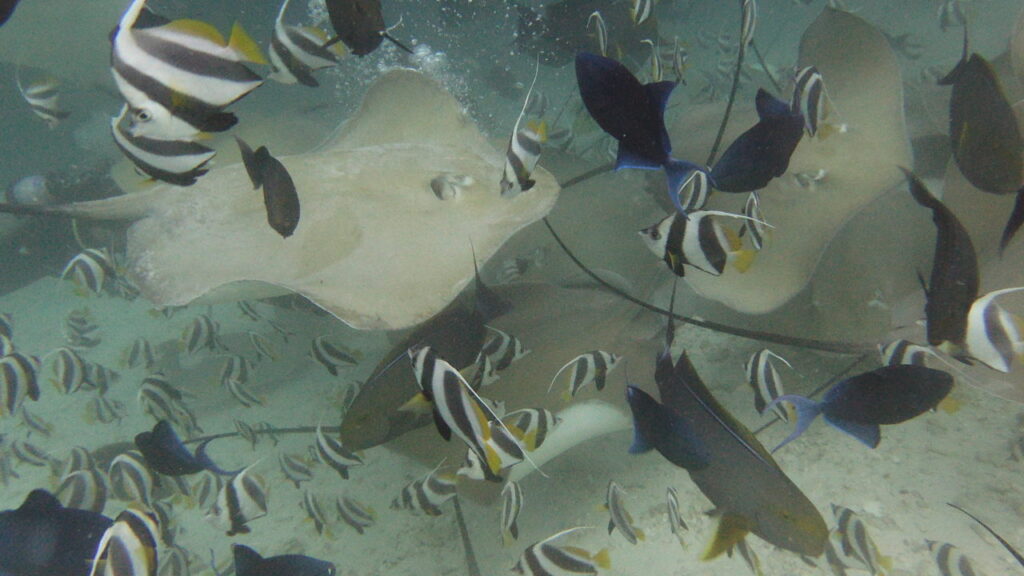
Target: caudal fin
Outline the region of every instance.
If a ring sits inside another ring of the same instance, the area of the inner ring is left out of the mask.
[[[1024,222],[1024,186],[1017,191],[1014,205],[1001,237],[999,248],[1000,257],[1008,245]]]

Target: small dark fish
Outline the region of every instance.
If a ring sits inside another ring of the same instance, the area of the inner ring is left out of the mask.
[[[17,5],[20,0],[0,0],[0,26],[6,23],[13,13]]]
[[[413,54],[411,50],[389,34],[384,22],[380,0],[325,0],[330,22],[337,35],[326,43],[324,49],[341,41],[357,56],[364,56],[376,50],[385,37],[406,53]]]
[[[951,503],[947,503],[947,505],[956,509],[969,517],[976,522],[996,539],[1017,561],[1024,568],[1024,556],[1019,552],[1007,541],[985,523],[975,516],[961,507]]]
[[[112,523],[110,519],[94,512],[66,508],[50,493],[44,490],[33,490],[18,509],[0,511],[0,540],[5,544],[0,551],[0,572],[12,576],[30,576],[42,574],[58,574],[66,576],[89,576],[90,563],[104,533]]]
[[[750,192],[761,189],[771,180],[784,174],[788,168],[790,158],[804,135],[804,115],[793,111],[788,103],[774,97],[760,88],[755,100],[759,121],[730,144],[710,172],[714,188],[726,192]]]
[[[274,230],[284,238],[291,236],[299,224],[300,212],[299,198],[293,181],[284,164],[272,156],[264,145],[254,151],[243,141],[236,136],[236,140],[240,149],[244,165],[255,189],[262,187],[268,223]]]
[[[968,232],[955,215],[941,201],[936,198],[912,172],[904,169],[910,192],[918,204],[932,211],[932,217],[937,229],[936,243],[930,280],[927,286],[921,281],[925,290],[926,300],[925,311],[928,343],[934,346],[939,347],[948,353],[957,354],[961,352],[966,338],[969,311],[979,292],[979,271],[976,253]]]
[[[962,57],[954,69],[938,82],[942,85],[951,85],[950,112],[950,141],[954,159],[961,173],[973,186],[992,194],[1016,194],[1016,202],[1004,229],[1000,243],[1000,251],[1004,250],[1024,221],[1024,188],[1021,181],[1024,164],[1020,152],[1024,144],[1012,107],[991,64],[976,52],[968,56],[967,30],[965,26]]]
[[[946,372],[915,365],[894,365],[880,368],[845,379],[831,387],[819,403],[799,395],[783,395],[772,401],[767,408],[772,409],[781,402],[790,402],[796,407],[797,421],[794,432],[775,448],[773,452],[801,435],[819,414],[823,414],[826,422],[857,439],[870,448],[876,448],[881,440],[879,425],[889,425],[904,422],[935,408],[953,388],[953,378]]]
[[[264,558],[252,548],[239,544],[232,544],[235,576],[280,576],[286,574],[290,576],[334,576],[336,572],[334,564],[307,556],[294,554],[275,556]]]
[[[227,476],[236,474],[242,470],[225,471],[212,462],[206,452],[210,439],[199,444],[194,453],[190,453],[169,422],[161,419],[151,431],[139,433],[135,438],[135,444],[142,454],[150,469],[167,476],[176,476],[194,474],[204,470]]]

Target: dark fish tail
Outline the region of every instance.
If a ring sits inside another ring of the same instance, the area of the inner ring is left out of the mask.
[[[804,433],[817,416],[820,414],[822,409],[821,404],[805,397],[797,395],[782,395],[771,402],[765,407],[766,411],[774,409],[778,404],[784,401],[792,403],[796,409],[797,421],[794,429],[792,433],[770,452],[775,452]]]
[[[1024,223],[1024,187],[1021,187],[1016,193],[1016,199],[1009,218],[1004,228],[999,245],[999,254],[1001,256],[1016,233]]]
[[[385,31],[381,35],[399,48],[409,54],[414,54],[414,52],[408,47]]]
[[[214,438],[210,438],[201,442],[197,447],[194,454],[196,460],[206,469],[216,474],[224,476],[234,476],[242,472],[245,468],[232,471],[224,470],[214,463],[209,456],[206,451],[208,445]]]
[[[948,74],[938,81],[938,84],[945,86],[955,84],[960,77],[968,61],[968,28],[965,23],[963,30],[963,40],[962,55],[960,60]]]

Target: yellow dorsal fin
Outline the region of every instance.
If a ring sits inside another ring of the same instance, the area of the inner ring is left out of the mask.
[[[191,19],[181,19],[170,22],[161,27],[162,29],[176,32],[193,37],[207,40],[221,46],[227,45],[223,36],[213,25],[202,21]]]
[[[756,251],[748,249],[741,249],[732,253],[731,265],[740,273],[744,273],[750,268],[753,263],[757,253]]]
[[[258,64],[266,64],[268,63],[259,46],[244,29],[240,23],[236,21],[232,28],[230,39],[227,46],[240,57],[246,61]]]
[[[524,435],[521,439],[522,442],[528,451],[533,452],[537,447],[537,441],[536,443],[537,436],[536,429]]]
[[[497,474],[501,471],[501,460],[498,454],[491,445],[485,445],[485,450],[488,468],[492,473]]]
[[[532,120],[527,123],[527,128],[535,134],[539,142],[544,143],[547,141],[547,125],[546,120],[536,121]]]
[[[730,549],[745,537],[749,531],[750,522],[745,518],[740,516],[729,514],[725,514],[720,519],[715,534],[702,554],[701,561],[707,561],[713,559]]]
[[[322,29],[318,27],[312,26],[305,26],[300,28],[307,36],[317,39],[321,41],[321,43],[326,43],[329,38],[326,32]]]

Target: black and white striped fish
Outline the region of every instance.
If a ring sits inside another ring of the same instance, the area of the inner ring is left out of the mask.
[[[370,507],[346,496],[341,496],[335,500],[335,507],[341,520],[354,529],[361,535],[364,534],[366,528],[370,527],[375,523],[376,515],[375,511]]]
[[[143,380],[137,395],[138,401],[143,412],[148,414],[156,420],[166,420],[177,423],[180,418],[180,412],[184,406],[182,393],[170,384],[162,372],[156,372],[147,376]]]
[[[635,545],[640,540],[644,540],[645,536],[643,531],[634,525],[632,517],[627,510],[623,501],[624,492],[613,479],[608,484],[606,492],[605,507],[610,515],[608,526],[609,535],[617,528],[626,540]]]
[[[153,511],[133,503],[127,509],[120,513],[114,522],[105,532],[99,542],[92,564],[89,576],[157,576],[159,562],[158,555],[160,529],[156,515]]]
[[[518,539],[519,533],[517,521],[524,502],[522,490],[519,484],[514,481],[509,481],[503,488],[501,493],[502,497],[502,506],[500,514],[500,523],[502,539],[505,546],[511,545],[512,541]]]
[[[126,104],[117,116],[111,118],[111,133],[115,143],[121,151],[134,165],[139,173],[147,177],[179,186],[191,186],[200,177],[208,172],[208,164],[216,154],[215,150],[188,139],[164,139],[146,136],[132,135],[126,126],[129,122],[126,117],[130,110]]]
[[[745,232],[750,240],[755,250],[761,250],[763,247],[765,235],[767,231],[767,226],[760,206],[759,195],[757,191],[750,193],[744,206],[743,213],[748,219],[744,221],[741,235]]]
[[[600,569],[610,569],[610,561],[607,548],[593,554],[579,547],[559,546],[554,543],[556,540],[579,530],[578,527],[561,531],[526,548],[512,570],[524,576],[567,576],[579,574],[597,575]]]
[[[423,347],[417,350],[411,348],[408,352],[421,392],[420,396],[431,403],[435,416],[434,420],[439,432],[446,440],[450,439],[453,432],[475,453],[482,465],[485,478],[493,481],[500,480],[499,473],[505,468],[522,461],[525,457],[523,448],[493,412],[470,387],[457,370],[441,358],[429,347]]]
[[[307,516],[314,524],[317,533],[322,535],[328,527],[329,522],[320,501],[319,497],[308,489],[303,492],[303,497],[301,503],[302,509],[306,512]]]
[[[595,10],[588,18],[587,23],[587,29],[590,30],[592,22],[594,25],[594,31],[598,44],[599,49],[601,56],[608,57],[608,34],[606,24],[603,17],[599,11]]]
[[[252,370],[252,365],[250,361],[244,357],[239,355],[232,355],[227,357],[221,371],[220,378],[220,382],[222,386],[227,386],[229,382],[233,381],[242,384],[246,384],[249,380]]]
[[[12,340],[9,336],[0,333],[0,357],[6,356],[15,352],[16,349]]]
[[[106,250],[102,249],[89,248],[73,257],[67,264],[61,274],[61,279],[71,279],[78,287],[94,294],[99,294],[103,289],[107,277],[113,275],[114,267],[110,257]]]
[[[27,441],[20,439],[14,439],[10,444],[10,450],[12,455],[20,462],[37,467],[46,467],[51,466],[54,462],[53,458],[43,449]]]
[[[259,440],[259,436],[256,430],[251,425],[244,421],[239,419],[234,419],[233,424],[236,431],[240,437],[250,443],[253,450],[255,450]]]
[[[0,415],[14,415],[27,398],[37,402],[40,397],[40,390],[38,380],[39,362],[37,358],[16,352],[0,358]]]
[[[0,336],[4,336],[8,339],[13,339],[13,319],[11,313],[0,313]]]
[[[96,468],[95,460],[87,449],[81,446],[76,446],[71,449],[62,469],[61,476],[66,476],[75,471],[82,470],[90,470]]]
[[[1022,324],[1020,318],[1004,309],[996,302],[996,298],[1009,293],[1023,291],[1024,287],[1017,287],[992,291],[976,299],[970,307],[967,320],[966,349],[969,355],[995,370],[1005,373],[1010,373],[1014,358],[1024,351],[1024,339],[1021,328]]]
[[[685,178],[680,179],[679,187],[670,194],[680,214],[688,214],[702,210],[706,204],[711,192],[711,186],[707,171],[694,166]]]
[[[833,504],[832,509],[837,524],[835,535],[839,544],[838,550],[844,559],[848,558],[858,560],[871,574],[887,573],[891,570],[892,564],[890,557],[882,556],[876,545],[867,533],[867,528],[861,519],[849,508]]]
[[[542,445],[551,431],[561,421],[551,411],[541,408],[528,408],[514,411],[505,415],[502,420],[514,436],[519,439],[525,449],[531,453]]]
[[[763,572],[761,568],[761,563],[759,558],[752,548],[750,548],[748,541],[750,539],[742,538],[735,545],[727,550],[727,555],[731,558],[733,551],[736,551],[750,570],[756,576],[763,576]]]
[[[742,21],[740,39],[740,50],[745,50],[753,39],[756,28],[758,13],[756,0],[742,0],[741,10],[742,14]]]
[[[98,390],[100,394],[105,394],[111,384],[121,379],[119,373],[105,366],[95,362],[85,362],[85,373],[82,385],[93,390]]]
[[[260,476],[251,473],[253,465],[246,468],[233,477],[219,491],[215,502],[206,517],[219,527],[225,530],[228,536],[232,536],[236,534],[245,534],[251,531],[247,524],[252,521],[267,515],[268,508],[266,484]]]
[[[940,27],[943,32],[952,27],[961,27],[965,26],[966,20],[961,7],[959,0],[942,0],[937,12]]]
[[[930,540],[926,540],[927,545],[937,566],[940,576],[974,576],[978,574],[974,569],[968,557],[963,554],[959,549],[951,544],[934,541]]]
[[[119,401],[113,400],[104,395],[100,395],[90,400],[86,406],[86,421],[92,423],[98,422],[104,424],[109,424],[115,421],[121,422],[125,415],[125,406]]]
[[[63,347],[49,353],[55,357],[51,364],[54,377],[53,383],[63,394],[70,394],[76,392],[81,388],[86,376],[85,362],[78,353],[69,348]]]
[[[151,344],[145,337],[138,337],[133,342],[131,346],[125,351],[123,365],[130,369],[141,367],[148,370],[152,368],[155,363],[155,355]]]
[[[312,341],[311,348],[311,356],[319,363],[333,376],[337,376],[339,368],[353,366],[358,363],[355,357],[341,348],[332,344],[323,336],[318,336]]]
[[[500,377],[490,357],[479,354],[474,365],[475,368],[472,379],[468,382],[473,389],[478,391],[497,382]]]
[[[186,351],[190,354],[194,354],[203,349],[215,350],[218,346],[218,340],[219,324],[215,322],[206,314],[201,314],[187,327],[182,336],[182,342]]]
[[[224,112],[223,108],[238,100],[262,84],[262,79],[242,62],[266,63],[257,45],[236,22],[228,41],[211,25],[195,20],[179,20],[145,28],[136,25],[145,8],[146,0],[133,0],[122,16],[112,38],[111,69],[119,90],[130,108],[128,132],[133,136],[172,140],[193,140],[202,132],[220,132],[228,129],[238,121],[233,114]]]
[[[257,354],[257,360],[267,359],[272,361],[277,359],[277,354],[270,340],[261,334],[254,331],[248,331],[247,334],[251,343]]]
[[[564,400],[568,400],[576,396],[583,387],[593,383],[598,391],[603,390],[606,384],[608,375],[618,364],[621,359],[619,355],[601,350],[594,350],[579,355],[568,362],[560,368],[553,378],[549,386],[549,392],[557,382],[565,384],[566,389],[563,395]],[[568,375],[564,380],[559,378],[564,374]]]
[[[640,235],[651,251],[664,260],[669,269],[678,276],[684,276],[686,264],[716,277],[724,272],[726,264],[730,263],[740,272],[746,271],[753,262],[755,251],[742,248],[741,240],[736,233],[724,227],[712,217],[717,216],[737,217],[737,215],[714,211],[698,210],[684,216],[675,211],[658,223],[640,231]]]
[[[661,57],[660,51],[660,47],[656,42],[649,39],[644,39],[640,41],[649,45],[651,49],[650,67],[650,82],[661,82],[664,78],[664,68]]]
[[[488,330],[493,334],[482,347],[477,357],[478,362],[483,355],[489,359],[495,371],[502,371],[508,368],[512,363],[521,359],[530,352],[518,338],[500,330],[487,326]]]
[[[278,457],[278,462],[282,472],[287,479],[293,483],[296,489],[300,488],[302,482],[307,482],[313,480],[313,473],[311,467],[303,458],[283,452],[279,452]]]
[[[363,465],[363,461],[360,455],[345,448],[340,441],[328,436],[323,433],[322,426],[318,424],[315,437],[314,450],[318,460],[334,469],[344,480],[349,478],[349,467]]]
[[[50,437],[54,428],[53,424],[40,416],[29,411],[27,407],[23,405],[20,410],[21,420],[27,429],[29,437],[34,432],[46,437]]]
[[[930,347],[918,345],[904,339],[899,339],[884,345],[879,345],[879,349],[881,360],[883,366],[906,365],[910,365],[925,366],[927,356],[935,356],[935,352]]]
[[[405,486],[398,497],[393,500],[390,507],[394,510],[402,509],[414,512],[420,512],[432,516],[438,516],[442,514],[440,506],[455,496],[457,487],[457,475],[447,472],[439,472],[439,466],[430,472],[424,477],[416,480]]]
[[[672,57],[672,69],[677,83],[686,84],[684,77],[688,65],[689,55],[685,47],[679,42],[678,35],[674,39]]]
[[[116,499],[127,502],[138,501],[149,506],[152,501],[154,481],[153,475],[145,464],[143,457],[138,452],[131,451],[117,455],[111,462],[107,472],[112,496]]]
[[[306,86],[315,87],[320,85],[311,73],[317,70],[337,65],[339,56],[344,55],[344,44],[336,44],[329,48],[323,47],[329,38],[324,30],[314,27],[301,27],[284,24],[283,18],[290,0],[284,0],[276,19],[269,52],[269,60],[275,71],[267,77],[282,83],[291,84],[298,82]]]
[[[242,313],[244,315],[253,321],[257,322],[265,319],[253,306],[249,301],[242,300],[237,302],[238,307]]]
[[[191,576],[189,553],[184,549],[178,546],[167,546],[163,551],[159,559],[158,576]]]
[[[76,470],[63,477],[55,495],[65,507],[90,511],[101,514],[107,502],[107,490],[106,479],[98,470],[91,469],[87,470]]]
[[[753,353],[744,366],[747,381],[753,390],[755,407],[759,414],[764,415],[766,406],[784,393],[781,377],[772,362],[773,358],[777,359],[792,368],[788,361],[766,348]],[[786,402],[786,406],[779,404],[772,410],[784,421],[789,422],[792,414],[792,405]]]
[[[654,0],[632,0],[631,5],[631,16],[634,24],[638,26],[642,24],[651,16],[654,5]]]
[[[805,130],[808,136],[825,138],[836,132],[842,132],[846,131],[846,126],[841,124],[837,125],[826,121],[833,112],[831,103],[822,76],[814,66],[808,66],[798,70],[795,77],[793,94],[790,106],[793,114],[802,114],[804,118]]]
[[[513,198],[523,192],[530,190],[536,183],[531,177],[541,154],[541,145],[546,139],[546,125],[543,121],[536,127],[529,123],[525,126],[521,126],[526,111],[526,107],[531,98],[539,70],[539,60],[534,77],[520,113],[514,125],[505,154],[505,163],[500,184],[500,190],[502,198]]]
[[[224,386],[234,399],[238,401],[243,407],[248,408],[259,405],[260,406],[264,405],[264,400],[251,392],[246,384],[239,380],[229,379],[225,381]]]
[[[68,111],[61,109],[58,101],[60,95],[59,84],[55,78],[39,78],[26,83],[22,82],[20,76],[20,67],[15,68],[15,78],[18,90],[23,98],[29,105],[33,113],[44,121],[50,129],[56,128],[60,121],[71,115]]]
[[[87,308],[72,310],[65,319],[64,324],[66,334],[72,334],[80,336],[87,336],[96,331],[99,327],[92,320],[89,312]]]
[[[683,519],[680,512],[677,491],[672,487],[668,487],[666,491],[666,499],[667,513],[670,529],[682,546],[685,547],[684,532],[688,531],[688,526]]]
[[[209,508],[213,506],[224,484],[220,476],[208,470],[204,470],[199,474],[197,479],[191,488],[191,494],[197,505],[204,508]]]

